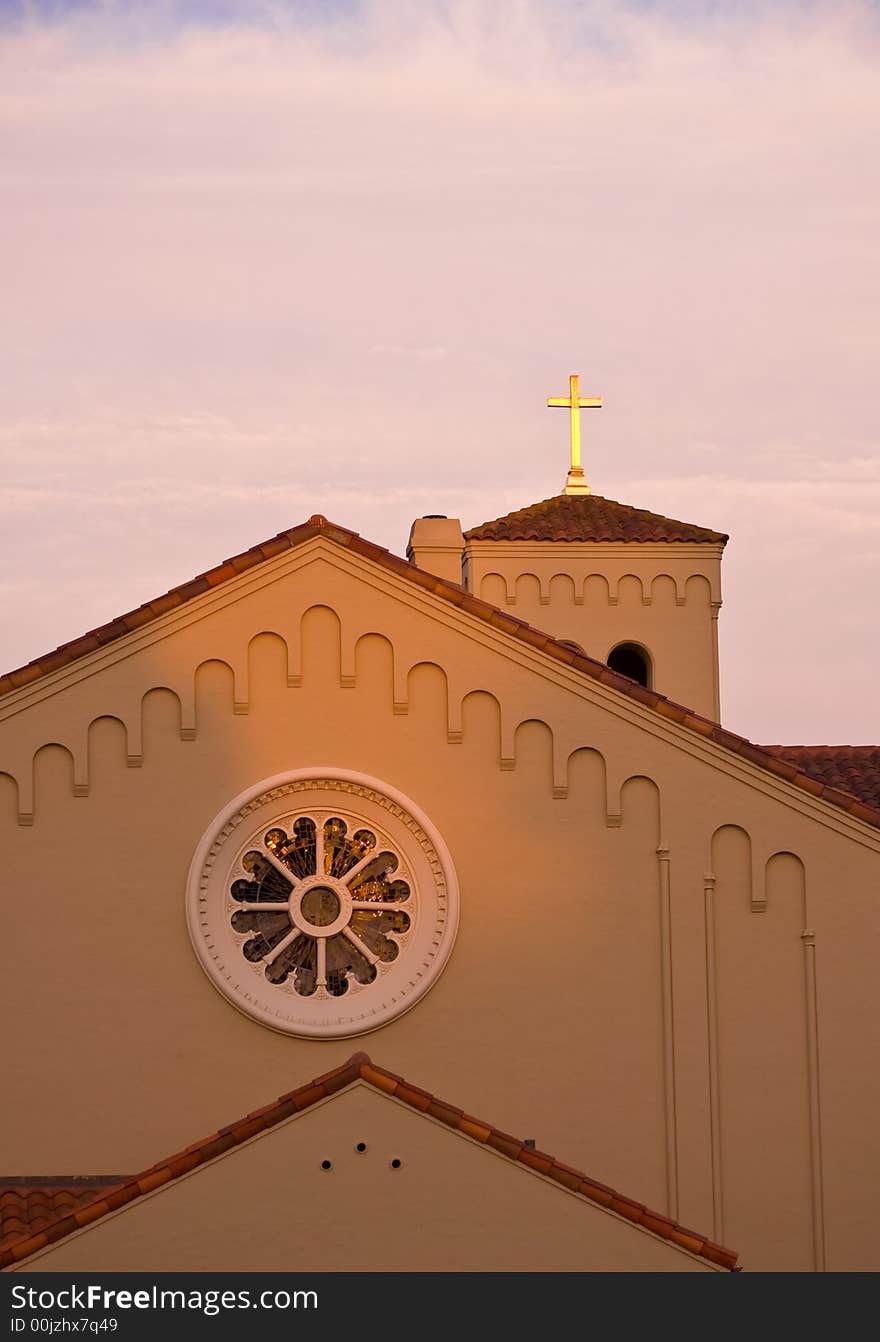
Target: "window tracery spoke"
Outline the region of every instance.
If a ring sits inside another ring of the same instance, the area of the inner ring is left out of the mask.
[[[242,911],[251,912],[287,912],[289,909],[289,901],[286,900],[282,902],[274,901],[242,901],[239,906]]]
[[[378,888],[385,888],[388,884],[388,877],[395,872],[399,864],[397,855],[389,851],[384,851],[377,855],[371,855],[368,862],[360,864],[357,876],[352,875],[348,879],[348,886],[352,895],[369,887],[372,893],[377,892]]]
[[[271,965],[276,958],[300,935],[300,931],[297,927],[292,927],[290,932],[279,941],[267,954],[262,957],[267,965]]]
[[[262,937],[267,947],[272,945],[275,940],[286,934],[290,927],[290,918],[287,912],[264,913],[261,905],[254,911],[236,910],[232,917],[232,926],[235,931],[242,934],[257,933]],[[254,958],[261,958],[263,951]]]
[[[316,985],[318,989],[326,990],[327,986],[327,940],[324,936],[317,939],[317,981]]]
[[[280,859],[270,847],[266,846],[264,850],[265,859],[290,883],[292,889],[300,882],[291,869],[285,862]]]
[[[401,903],[392,901],[364,900],[353,900],[351,906],[353,910],[360,911],[398,911]],[[275,906],[266,905],[254,906],[264,908]],[[245,905],[242,907],[251,907]]]
[[[350,870],[346,872],[344,878],[346,885],[350,887],[352,882],[365,867],[372,861],[373,857],[372,851],[368,851]]]
[[[376,966],[379,962],[379,958],[370,950],[365,941],[353,931],[350,925],[342,929],[342,933],[346,938],[371,965]]]

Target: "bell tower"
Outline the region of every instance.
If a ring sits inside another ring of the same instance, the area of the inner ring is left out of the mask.
[[[578,376],[572,375],[568,397],[550,398],[547,405],[570,410],[570,465],[563,493],[473,528],[462,535],[454,519],[421,519],[415,523],[408,554],[413,562],[456,582],[462,552],[461,574],[468,590],[635,680],[713,720],[720,721],[718,615],[721,605],[721,562],[727,535],[613,501],[592,493],[581,462],[580,410],[602,407],[600,398],[581,398]]]
[[[556,496],[467,531],[464,538],[466,584],[470,591],[559,639],[573,643],[593,658],[716,721],[721,720],[717,624],[721,601],[721,562],[726,535],[612,501],[591,493]]]

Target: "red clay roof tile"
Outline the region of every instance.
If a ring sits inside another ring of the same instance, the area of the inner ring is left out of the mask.
[[[433,1097],[428,1093],[416,1087],[403,1083],[398,1083],[396,1094],[397,1098],[403,1101],[412,1107],[424,1112],[428,1109]]]
[[[515,1160],[523,1146],[523,1142],[503,1132],[493,1129],[487,1139],[487,1145]]]
[[[763,748],[766,752],[827,787],[855,797],[869,808],[880,811],[880,747],[874,746],[827,745],[803,746],[768,745]]]
[[[581,1193],[602,1206],[609,1206],[616,1196],[614,1191],[606,1186],[595,1182],[584,1176],[579,1187]]]
[[[488,1140],[490,1129],[479,1121],[464,1115],[460,1120],[458,1125],[461,1131],[484,1143]]]
[[[427,1112],[468,1138],[490,1147],[516,1162],[637,1224],[678,1243],[718,1265],[737,1272],[737,1254],[687,1230],[660,1214],[538,1151],[431,1095],[372,1062],[367,1054],[358,1052],[339,1067],[260,1108],[261,1128],[268,1129],[350,1084],[362,1081],[421,1112]],[[215,1134],[187,1148],[194,1160],[183,1163],[178,1156],[164,1160],[107,1192],[105,1185],[96,1195],[95,1186],[102,1178],[92,1179],[88,1199],[72,1216],[66,1206],[46,1228],[36,1233],[30,1220],[27,1234],[0,1243],[0,1269],[24,1259],[46,1245],[157,1188],[250,1138],[254,1124],[244,1120],[226,1127],[222,1138]],[[64,1183],[63,1191],[71,1193],[85,1187],[86,1181]],[[18,1180],[6,1182],[29,1192],[39,1184],[23,1185]],[[0,1210],[7,1205],[0,1196]],[[422,1100],[429,1098],[427,1110]]]
[[[554,1166],[554,1159],[539,1152],[523,1145],[517,1154],[517,1161],[542,1174],[548,1174]]]
[[[558,495],[480,525],[465,533],[465,540],[565,542],[682,542],[727,543],[727,535],[616,502],[595,494],[585,495]]]
[[[552,1175],[555,1181],[574,1191],[578,1190],[583,1181],[581,1173],[561,1162],[554,1160]]]
[[[396,1093],[399,1088],[399,1083],[397,1079],[374,1068],[368,1063],[361,1063],[360,1068],[362,1077],[378,1089],[390,1094]],[[427,1110],[431,1112],[430,1103]]]
[[[0,1180],[0,1251],[12,1243],[37,1232],[67,1216],[74,1210],[94,1202],[98,1193],[103,1194],[108,1187],[115,1187],[124,1181],[124,1176],[113,1175],[82,1178],[32,1179],[16,1177]]]
[[[696,1236],[691,1232],[683,1230],[682,1228],[676,1227],[670,1232],[670,1238],[675,1242],[688,1249],[695,1254],[701,1255],[704,1247],[707,1241],[702,1237]]]
[[[450,1127],[458,1128],[461,1120],[464,1116],[463,1111],[447,1104],[443,1101],[433,1098],[424,1112]]]

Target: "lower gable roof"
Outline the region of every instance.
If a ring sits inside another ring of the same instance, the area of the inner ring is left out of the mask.
[[[804,767],[804,761],[778,753],[792,748],[758,746],[708,718],[612,670],[607,665],[533,627],[454,584],[420,568],[317,513],[306,522],[229,559],[159,597],[0,677],[0,696],[18,690],[123,637],[261,563],[320,536],[387,569],[440,598],[673,721],[709,739],[755,765],[872,826],[880,828],[880,796],[868,803],[845,787],[842,781],[832,782]]]
[[[351,1085],[361,1081],[495,1151],[503,1157],[541,1175],[651,1233],[719,1267],[738,1272],[737,1253],[626,1196],[571,1167],[455,1107],[372,1062],[368,1055],[360,1051],[340,1066],[268,1104],[112,1188],[101,1188],[88,1200],[76,1206],[67,1204],[58,1216],[43,1228],[14,1239],[0,1250],[0,1270],[21,1263],[31,1255],[173,1181]]]

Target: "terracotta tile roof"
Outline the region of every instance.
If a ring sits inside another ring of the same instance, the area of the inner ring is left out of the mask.
[[[68,1209],[50,1224],[5,1246],[0,1252],[0,1268],[7,1267],[146,1194],[170,1182],[359,1080],[499,1152],[503,1156],[543,1175],[591,1201],[719,1266],[732,1270],[737,1269],[737,1254],[602,1184],[571,1167],[455,1107],[373,1063],[367,1054],[360,1051],[340,1066],[153,1166],[112,1190],[101,1191],[89,1203]]]
[[[771,745],[762,747],[773,755],[792,764],[817,781],[856,797],[866,805],[880,811],[880,746],[797,746]]]
[[[806,792],[850,813],[857,819],[880,829],[880,807],[870,806],[846,792],[806,773],[797,763],[783,759],[688,708],[642,686],[597,661],[466,591],[461,586],[441,579],[317,514],[306,522],[236,556],[156,599],[9,673],[0,678],[0,695],[31,684],[137,629],[253,567],[319,535],[387,569],[495,627],[669,719],[705,737]]]
[[[586,495],[559,495],[482,524],[465,533],[466,540],[572,542],[704,542],[727,543],[727,535],[625,505],[594,494]]]
[[[99,1190],[118,1186],[126,1176],[99,1176],[23,1178],[17,1177],[4,1178],[0,1175],[0,1251],[15,1242],[38,1233],[57,1221],[93,1201]]]

